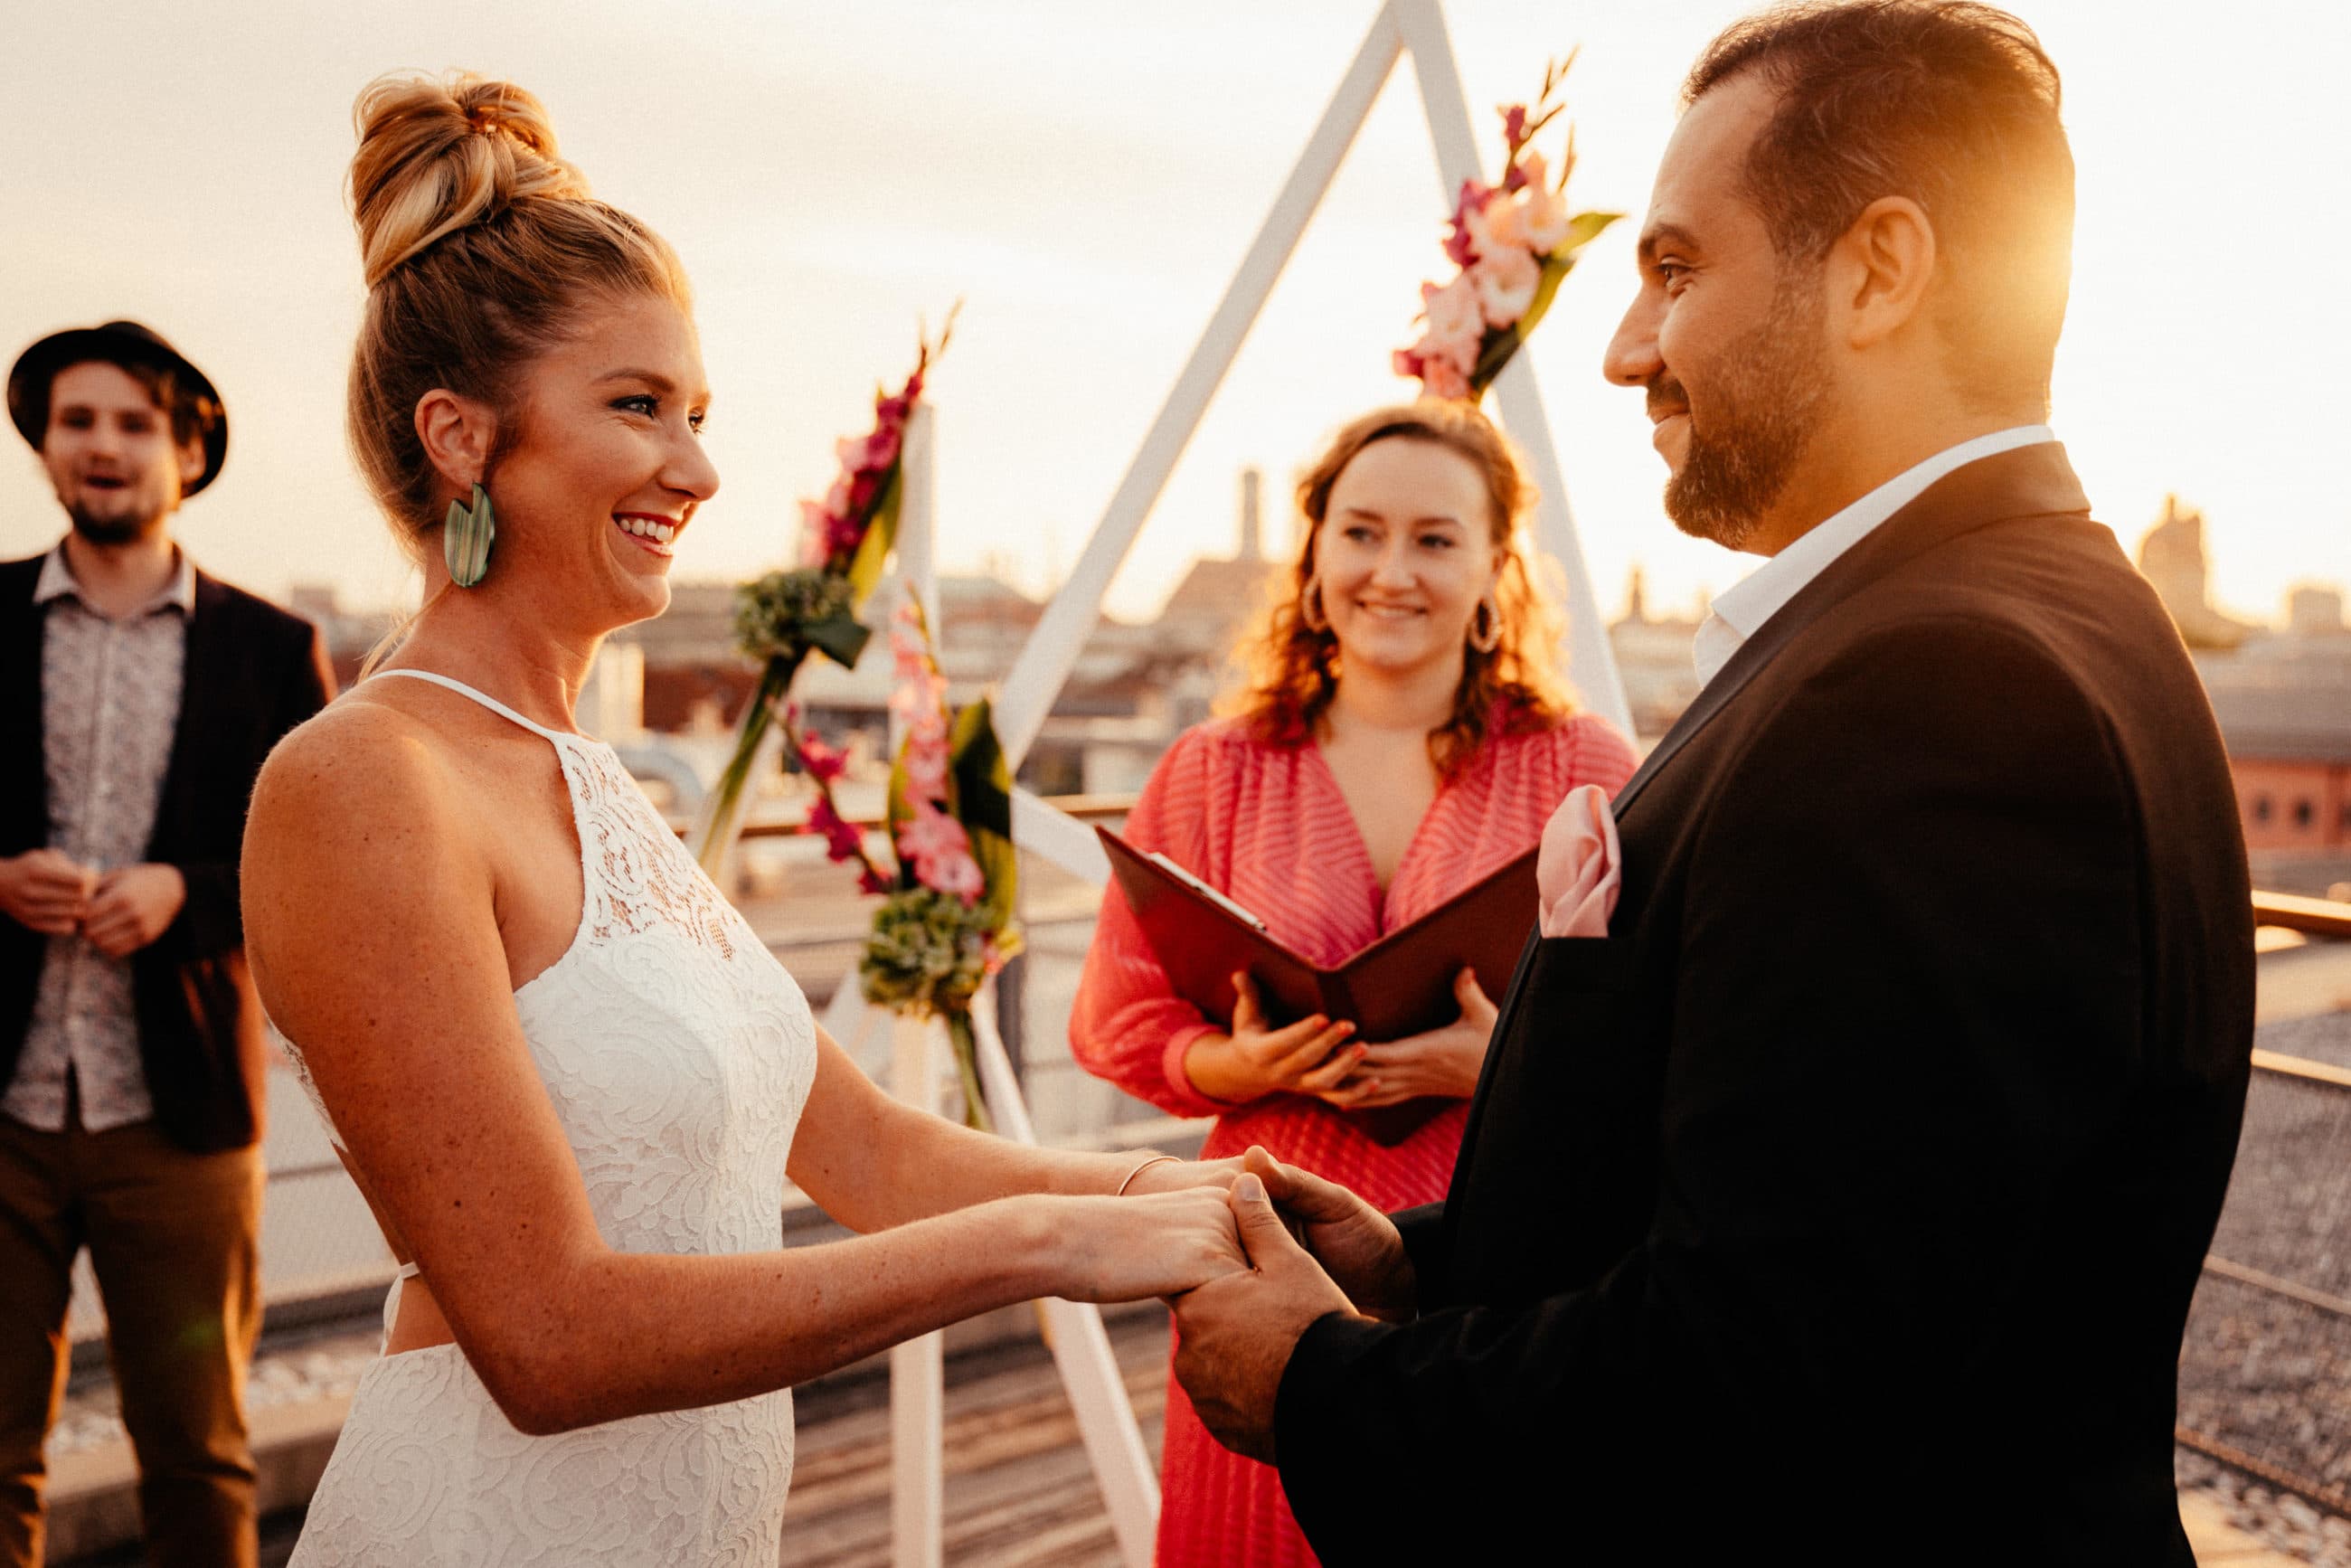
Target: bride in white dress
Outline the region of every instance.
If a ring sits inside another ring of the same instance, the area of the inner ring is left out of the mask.
[[[534,99],[510,85],[389,78],[362,95],[352,188],[371,294],[351,377],[350,438],[401,543],[438,586],[384,669],[286,740],[259,780],[243,870],[248,952],[266,1004],[408,1275],[387,1306],[386,1354],[365,1374],[294,1557],[297,1564],[772,1564],[792,1462],[791,1385],[970,1313],[1046,1294],[1104,1301],[1176,1293],[1242,1266],[1219,1166],[1023,1149],[890,1102],[814,1024],[799,988],[677,844],[607,747],[575,732],[572,706],[603,634],[665,608],[672,552],[718,481],[698,437],[707,397],[684,276],[666,244],[587,193]],[[443,564],[443,517],[481,484],[497,521],[486,575],[458,588]],[[788,1176],[859,1237],[784,1251],[779,1201]]]

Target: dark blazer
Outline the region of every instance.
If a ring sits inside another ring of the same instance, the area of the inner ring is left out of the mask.
[[[131,959],[142,1061],[159,1128],[191,1151],[218,1150],[249,1145],[259,1134],[265,1082],[261,1012],[244,963],[238,866],[246,808],[261,764],[279,737],[322,708],[334,688],[322,636],[312,623],[199,571],[187,632],[183,696],[146,860],[177,866],[187,883],[186,904],[164,934]],[[39,557],[0,565],[0,856],[15,856],[49,842],[40,668],[44,616],[31,600],[42,563]],[[0,916],[0,1084],[13,1076],[27,1030],[47,938]]]
[[[2248,875],[2230,775],[2204,692],[2162,607],[2088,509],[2061,448],[2047,444],[1973,462],[1936,485],[1825,570],[1740,650],[1618,797],[1623,894],[1605,939],[1531,939],[1502,1010],[1447,1200],[1398,1218],[1418,1275],[1420,1317],[1402,1326],[1327,1316],[1299,1342],[1280,1387],[1276,1438],[1285,1490],[1326,1564],[1485,1560],[1479,1541],[1534,1541],[1541,1562],[2055,1562],[2190,1565],[2171,1483],[2176,1363],[2186,1314],[2231,1169],[2249,1075],[2253,988]]]

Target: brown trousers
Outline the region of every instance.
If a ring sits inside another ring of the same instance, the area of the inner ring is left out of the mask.
[[[44,1439],[58,1411],[66,1381],[71,1263],[87,1245],[106,1311],[110,1351],[124,1421],[141,1468],[140,1500],[151,1563],[173,1568],[237,1568],[256,1562],[255,1480],[245,1414],[245,1380],[260,1322],[257,1231],[266,1172],[258,1147],[202,1155],[184,1151],[147,1124],[89,1134],[70,1109],[67,1132],[37,1132],[0,1114],[0,1568],[39,1568],[43,1557]]]

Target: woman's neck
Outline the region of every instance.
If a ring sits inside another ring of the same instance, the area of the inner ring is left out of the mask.
[[[1457,655],[1407,670],[1386,670],[1357,664],[1344,666],[1325,719],[1333,731],[1377,731],[1424,736],[1446,724],[1451,716],[1462,674],[1462,660]]]
[[[602,634],[565,635],[550,629],[543,617],[496,602],[473,591],[451,587],[428,604],[392,658],[400,665],[426,669],[463,681],[545,727],[575,731],[576,700],[594,665]]]

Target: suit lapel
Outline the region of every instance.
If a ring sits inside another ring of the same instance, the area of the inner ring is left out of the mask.
[[[45,758],[41,684],[43,616],[32,600],[43,557],[8,564],[0,577],[0,668],[18,673],[0,685],[0,755],[30,759],[29,769],[15,774],[24,781],[20,789],[5,791],[16,802],[10,813],[15,820],[0,828],[0,852],[9,841],[21,840],[23,849],[47,843]]]
[[[194,601],[186,633],[182,697],[163,785],[159,799],[152,842],[160,846],[172,842],[165,837],[185,820],[184,799],[198,771],[204,737],[217,731],[215,702],[224,698],[218,665],[224,650],[222,614],[229,595],[223,585],[199,570],[196,574]]]
[[[1981,458],[1946,476],[1835,559],[1744,643],[1661,740],[1614,800],[1619,821],[1637,796],[1789,642],[1846,598],[1938,544],[1994,522],[2040,515],[2087,514],[2089,506],[2060,444],[2047,443]]]

